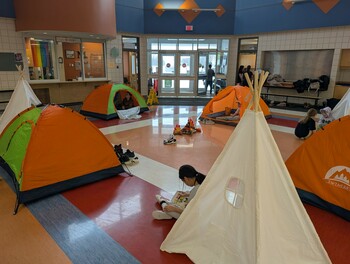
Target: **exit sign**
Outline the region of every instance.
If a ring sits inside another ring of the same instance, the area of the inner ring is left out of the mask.
[[[185,30],[188,31],[193,31],[193,25],[186,25]]]

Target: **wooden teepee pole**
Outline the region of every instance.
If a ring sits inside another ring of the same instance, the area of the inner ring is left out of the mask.
[[[16,65],[16,67],[19,72],[19,79],[24,79],[24,70],[23,70],[21,65]]]
[[[261,72],[260,76],[258,71],[255,71],[254,74],[254,89],[250,79],[247,73],[244,74],[250,89],[252,93],[253,97],[248,106],[248,109],[251,109],[252,105],[255,112],[260,111],[261,111],[260,102],[259,104],[260,98],[260,96],[262,88],[269,74],[269,72],[261,71]]]

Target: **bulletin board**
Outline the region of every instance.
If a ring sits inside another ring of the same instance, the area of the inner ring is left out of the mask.
[[[16,65],[21,66],[23,70],[23,58],[21,53],[6,53],[0,52],[0,71],[17,71]]]

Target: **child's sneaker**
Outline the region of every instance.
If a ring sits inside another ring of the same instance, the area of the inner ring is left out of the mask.
[[[132,160],[126,155],[124,154],[120,156],[118,156],[119,160],[122,164],[129,165],[133,164]]]
[[[125,154],[123,152],[122,145],[120,144],[114,146],[114,150],[118,158],[121,163],[127,165],[131,165],[132,163],[131,159]]]
[[[138,163],[139,161],[138,157],[135,155],[134,151],[132,151],[128,149],[127,150],[124,154],[125,155],[129,157],[129,158],[132,162],[133,163]]]
[[[172,219],[172,216],[171,216],[164,212],[160,210],[156,210],[152,212],[152,214],[153,218],[159,220],[168,219]]]
[[[174,135],[171,134],[166,140],[165,138],[163,142],[165,145],[176,144],[176,140],[174,136]]]
[[[123,151],[122,146],[121,144],[117,145],[114,145],[114,150],[118,157],[123,155]]]

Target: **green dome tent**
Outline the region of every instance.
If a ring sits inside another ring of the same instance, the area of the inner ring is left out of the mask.
[[[80,111],[80,113],[84,115],[98,118],[107,120],[118,117],[117,112],[117,105],[121,103],[127,92],[131,94],[134,106],[140,106],[140,113],[150,110],[149,109],[146,102],[140,93],[128,86],[123,84],[107,84],[100,86],[91,92],[86,98]]]
[[[69,108],[65,108],[57,105],[49,105],[43,109],[37,108],[29,108],[20,113],[9,123],[0,136],[0,166],[4,168],[13,179],[17,195],[16,213],[19,204],[24,203],[89,183],[115,176],[124,171],[123,167],[115,154],[113,147],[99,129],[83,116]]]

